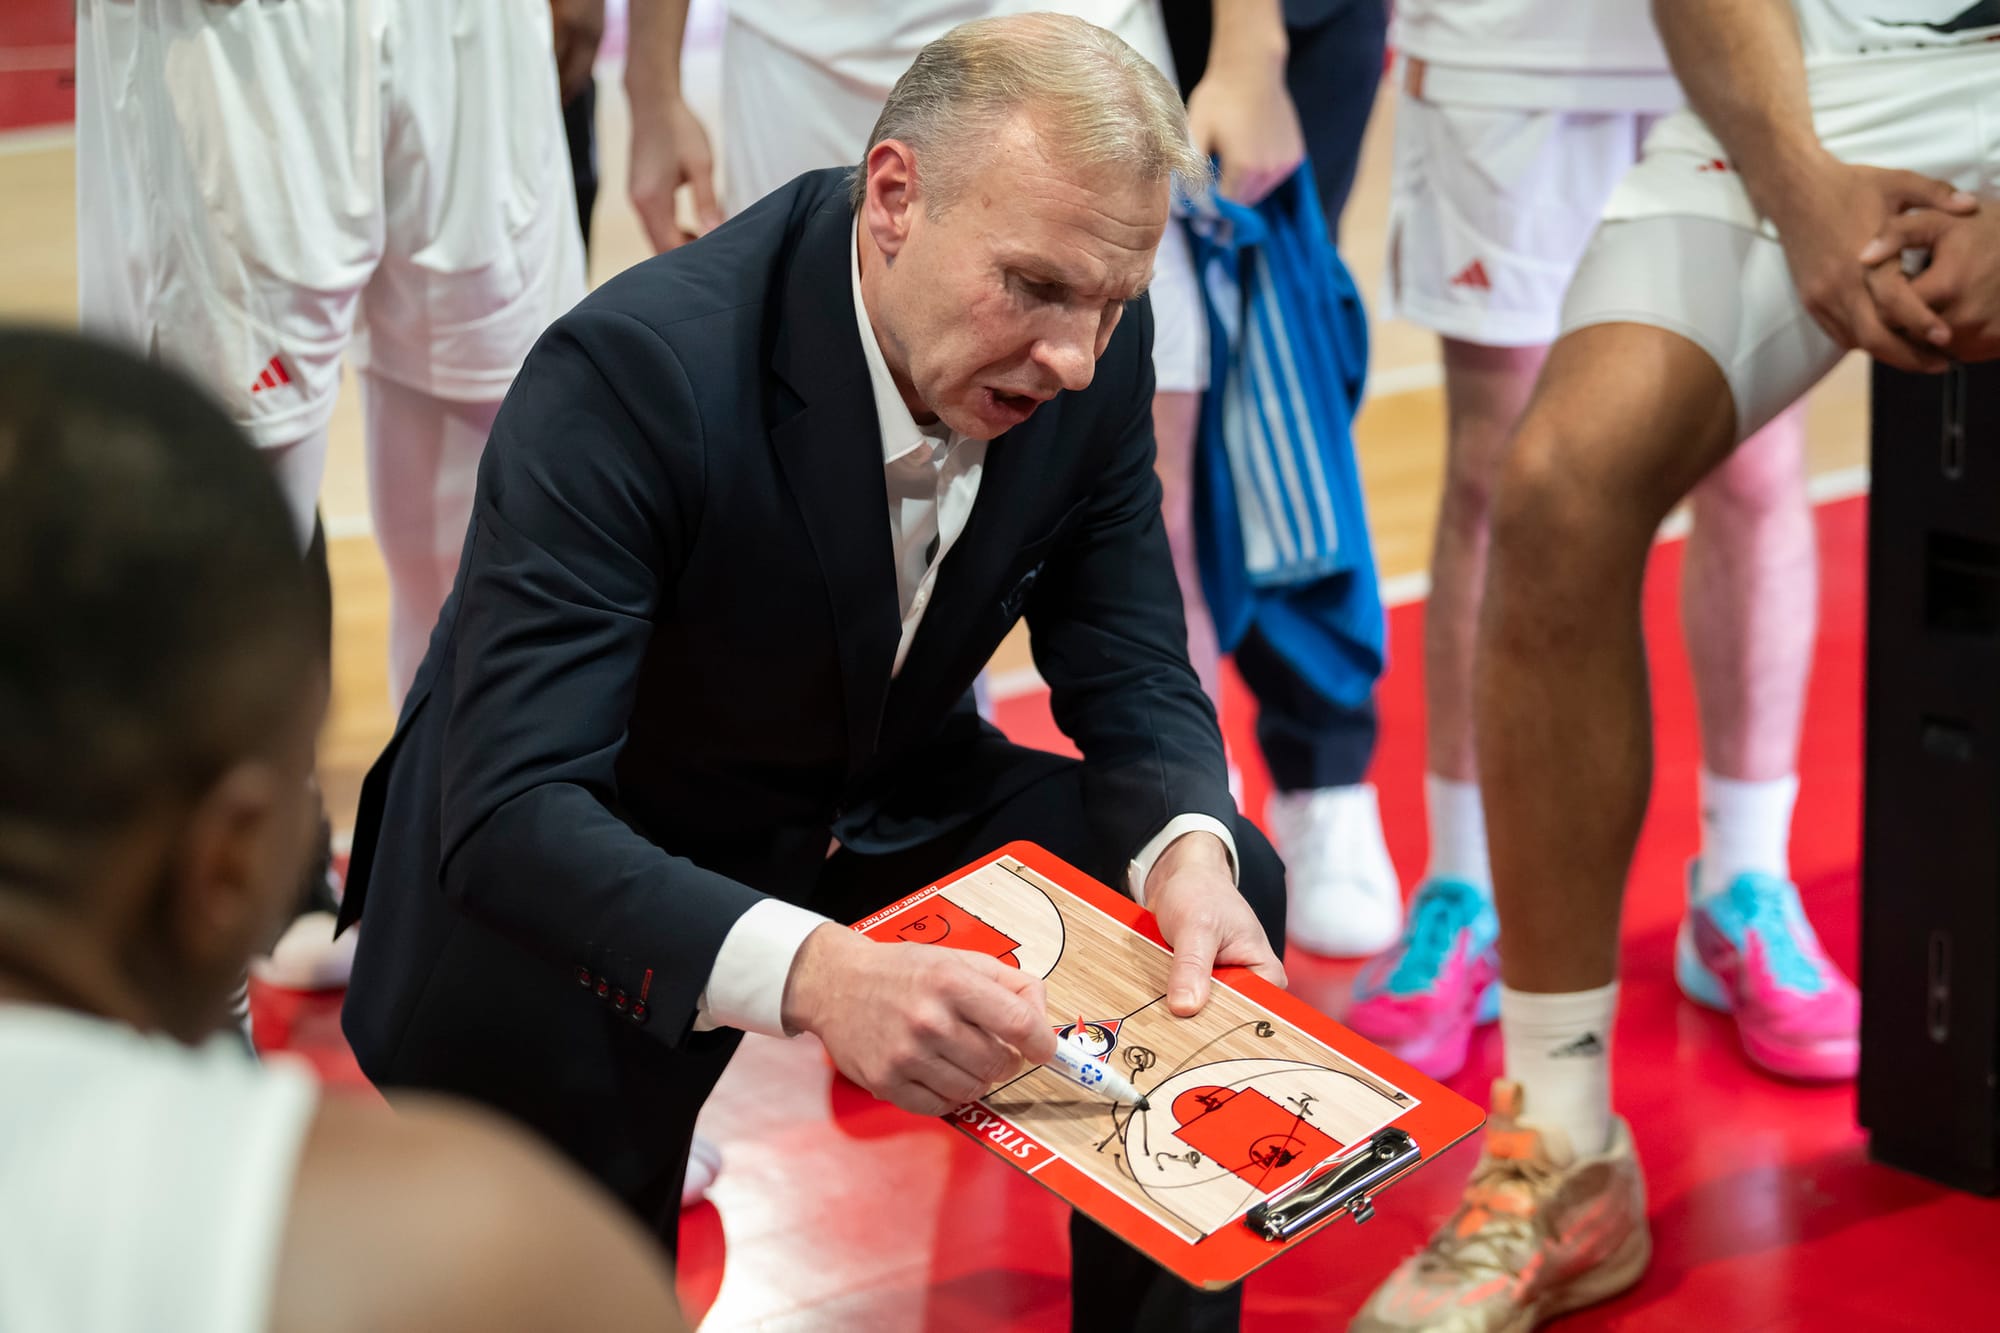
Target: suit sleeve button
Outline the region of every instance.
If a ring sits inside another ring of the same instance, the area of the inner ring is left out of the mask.
[[[629,1017],[636,1023],[642,1024],[646,1022],[649,1012],[648,1005],[643,1001],[634,1002],[629,1011]]]
[[[629,999],[628,994],[621,989],[614,991],[611,999],[614,1009],[623,1013],[628,1007]]]
[[[580,966],[575,971],[575,977],[579,985],[587,989],[593,985],[594,978],[588,968]]]

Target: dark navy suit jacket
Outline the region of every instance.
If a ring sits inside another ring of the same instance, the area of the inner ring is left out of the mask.
[[[638,1047],[662,1058],[688,1041],[698,999],[726,932],[765,893],[808,905],[833,832],[856,852],[887,852],[933,839],[1068,761],[1012,747],[972,711],[968,688],[1004,635],[1025,614],[1058,722],[1083,752],[1085,803],[1110,876],[1175,814],[1233,815],[1215,716],[1186,660],[1184,619],[1162,527],[1151,423],[1151,315],[1142,301],[1126,314],[1084,392],[1062,394],[990,446],[976,504],[900,673],[890,680],[900,623],[878,423],[852,305],[845,173],[835,169],[801,177],[700,242],[633,267],[551,326],[527,360],[499,412],[484,459],[460,572],[392,741],[366,779],[342,920],[365,919],[343,1022],[362,1065],[376,1080],[491,1092],[439,1063],[487,1064],[466,1046],[491,1041],[519,1079],[608,1094]],[[449,1018],[451,1056],[398,1057],[411,1023]],[[922,885],[885,886],[886,901]]]

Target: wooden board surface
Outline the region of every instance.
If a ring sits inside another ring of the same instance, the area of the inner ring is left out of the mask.
[[[1190,1282],[1211,1288],[1234,1282],[1288,1247],[1257,1236],[1241,1223],[1248,1208],[1322,1167],[1328,1158],[1393,1124],[1411,1132],[1427,1159],[1478,1128],[1483,1115],[1476,1107],[1243,969],[1223,969],[1208,1004],[1192,1018],[1175,1017],[1164,1002],[1171,956],[1148,913],[1033,844],[1015,843],[855,925],[875,940],[931,944],[980,952],[1045,979],[1052,1026],[1061,1037],[1077,1033],[1087,1049],[1147,1095],[1148,1109],[1117,1105],[1044,1068],[1027,1068],[946,1119]]]

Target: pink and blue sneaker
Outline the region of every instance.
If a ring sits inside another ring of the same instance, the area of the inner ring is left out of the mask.
[[[1449,1078],[1463,1068],[1473,1027],[1498,1017],[1498,919],[1488,895],[1473,884],[1453,879],[1426,879],[1410,901],[1407,925],[1399,942],[1365,966],[1354,982],[1353,1000],[1344,1020],[1348,1026],[1432,1078]]]
[[[1822,1082],[1851,1080],[1856,1074],[1859,1051],[1859,997],[1855,986],[1826,955],[1802,909],[1795,885],[1765,873],[1737,875],[1724,890],[1700,901],[1693,898],[1696,866],[1689,866],[1690,903],[1677,936],[1675,973],[1680,989],[1691,1001],[1735,1016],[1741,1043],[1752,1062],[1775,1074],[1796,1080]]]

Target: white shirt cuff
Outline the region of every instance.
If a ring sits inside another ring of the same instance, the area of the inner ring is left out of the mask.
[[[1130,895],[1141,907],[1145,906],[1145,885],[1154,865],[1172,843],[1188,833],[1211,832],[1223,842],[1228,856],[1233,880],[1240,879],[1237,851],[1231,832],[1221,821],[1205,814],[1191,813],[1174,817],[1132,858],[1127,867],[1127,885]]]
[[[782,1020],[782,1000],[792,963],[808,935],[831,919],[772,897],[754,904],[733,925],[723,941],[698,1004],[694,1031],[705,1031],[724,1026],[772,1036],[786,1036]]]

